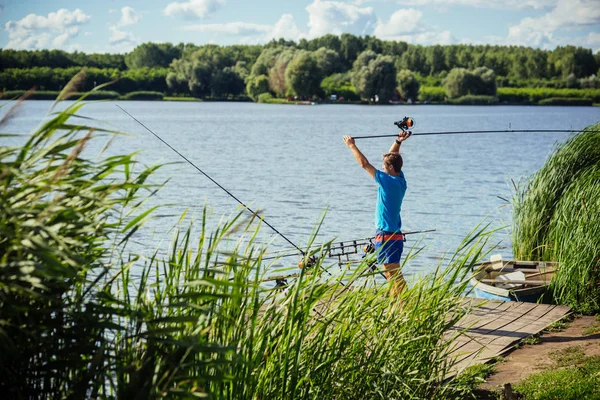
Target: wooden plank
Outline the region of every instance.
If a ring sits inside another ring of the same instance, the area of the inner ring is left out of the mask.
[[[492,358],[504,353],[525,337],[538,333],[554,322],[561,319],[570,312],[569,307],[529,303],[506,302],[501,304],[491,304],[493,308],[489,314],[482,314],[474,316],[467,315],[458,322],[455,327],[455,332],[464,330],[463,337],[458,336],[456,344],[451,351],[450,357],[453,357],[456,363],[453,367],[451,376],[457,373],[471,365],[485,362]],[[477,309],[475,307],[470,313],[475,313]],[[479,302],[482,306],[487,303]]]
[[[546,280],[505,280],[485,279],[481,279],[478,281],[487,284],[509,284],[528,285],[541,286],[546,285],[550,283],[550,279]]]

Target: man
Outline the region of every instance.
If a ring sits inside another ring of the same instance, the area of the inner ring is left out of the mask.
[[[360,166],[368,172],[378,185],[378,197],[375,217],[376,227],[375,246],[377,253],[378,262],[384,266],[386,278],[391,282],[391,292],[396,295],[400,293],[406,285],[400,270],[400,259],[403,249],[403,236],[401,232],[401,219],[400,214],[401,206],[407,187],[406,181],[402,171],[403,161],[399,152],[401,143],[411,136],[409,132],[401,131],[387,153],[383,155],[383,171],[378,170],[370,164],[368,160],[357,147],[353,138],[349,136],[344,136],[344,141],[350,149]]]

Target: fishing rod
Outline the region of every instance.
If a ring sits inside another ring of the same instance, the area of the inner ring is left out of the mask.
[[[358,239],[341,241],[333,243],[333,247],[330,247],[326,250],[330,253],[334,250],[343,250],[350,247],[355,247],[364,245],[368,245],[375,237],[368,237],[366,238]],[[262,260],[268,260],[286,257],[297,256],[297,253],[290,253],[289,250],[282,250],[282,251],[271,253],[266,256],[268,257],[263,257]],[[408,235],[424,233],[435,232],[437,229],[430,229],[428,230],[424,230],[405,232],[401,233],[404,235]],[[334,257],[338,254],[329,255],[330,257]],[[316,247],[321,247],[324,245],[318,245]],[[319,250],[315,250],[315,254],[316,252]]]
[[[145,125],[120,106],[116,104],[117,107],[152,134],[158,139],[192,166],[220,188],[224,191],[246,209],[289,243],[304,256],[307,254],[294,243],[269,223],[261,216],[254,211],[216,181],[187,158]],[[333,275],[323,267],[319,266],[331,276]]]
[[[579,129],[581,130],[572,129],[568,130],[564,129],[508,129],[504,130],[481,130],[459,131],[450,131],[430,132],[416,133],[408,132],[413,136],[441,135],[464,134],[489,133],[576,133],[584,131],[597,133],[600,132],[599,130],[591,130]],[[414,119],[410,117],[405,117],[403,120],[394,122],[394,124],[403,131],[407,131],[415,126],[416,123]],[[397,134],[386,134],[382,135],[356,136],[351,137],[354,139],[367,139],[389,137],[397,137]]]

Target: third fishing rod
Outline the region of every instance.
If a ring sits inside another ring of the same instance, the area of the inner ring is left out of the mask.
[[[507,129],[503,130],[480,130],[458,131],[445,131],[433,132],[411,133],[411,136],[441,135],[462,134],[493,133],[578,133],[583,131],[590,132],[600,132],[599,130],[573,129],[568,130],[566,129]],[[408,131],[414,127],[416,123],[414,119],[410,117],[406,117],[402,120],[394,122],[397,127],[404,131]],[[353,136],[353,139],[367,139],[389,137],[396,137],[398,134],[382,134],[384,135]]]
[[[284,239],[303,255],[303,257],[307,256],[306,252],[294,243],[288,238],[269,223],[261,216],[254,211],[211,177],[192,162],[168,143],[137,119],[120,106],[115,105],[126,114],[152,134],[164,144],[177,154],[216,185],[224,191],[247,210],[264,223],[270,228]],[[320,267],[332,277],[331,273],[319,264]]]

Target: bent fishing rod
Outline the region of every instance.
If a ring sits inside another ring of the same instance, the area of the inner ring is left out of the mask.
[[[409,131],[411,136],[443,135],[464,134],[493,133],[568,133],[591,132],[598,133],[600,130],[572,129],[568,130],[564,129],[508,129],[504,130],[481,130],[459,131],[447,131],[433,132],[413,133]],[[394,122],[394,124],[403,131],[407,131],[415,126],[416,123],[414,119],[410,117],[405,117],[403,120]],[[354,139],[367,139],[389,137],[396,137],[398,134],[386,134],[382,135],[356,136],[351,137]]]
[[[235,200],[242,206],[289,243],[304,257],[308,254],[304,251],[278,230],[269,223],[263,217],[258,214],[229,191],[206,173],[167,142],[141,122],[120,106],[116,104],[117,107],[152,134],[164,144],[177,154],[198,171],[206,177]],[[331,276],[333,275],[319,264],[320,267]]]

